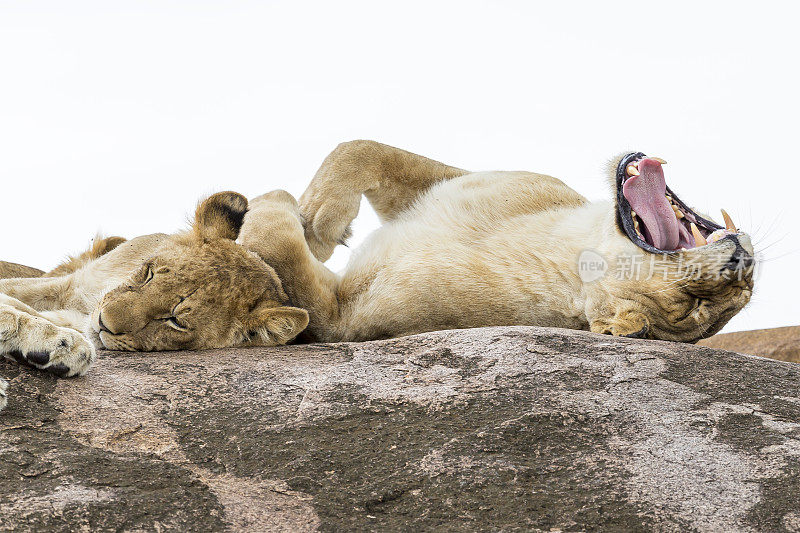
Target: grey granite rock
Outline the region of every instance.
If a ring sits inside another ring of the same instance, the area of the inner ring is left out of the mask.
[[[156,354],[104,353],[87,377],[63,380],[2,361],[0,371],[9,381],[9,407],[0,414],[0,531],[156,531],[453,530],[800,531],[800,366],[683,344],[604,337],[583,332],[527,327],[438,332],[380,342]]]

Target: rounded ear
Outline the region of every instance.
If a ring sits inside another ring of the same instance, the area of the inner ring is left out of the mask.
[[[306,310],[299,308],[287,306],[269,307],[261,306],[253,310],[250,319],[247,324],[248,331],[265,345],[284,345],[293,339],[306,328],[309,322],[309,316]]]
[[[248,209],[248,201],[242,194],[227,191],[214,194],[202,202],[197,208],[195,214],[194,230],[203,239],[221,238],[235,240],[238,235],[243,223],[245,215]]]

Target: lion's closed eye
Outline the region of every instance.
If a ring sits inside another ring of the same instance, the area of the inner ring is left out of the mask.
[[[705,300],[698,297],[694,297],[686,303],[688,304],[682,309],[686,309],[681,312],[681,314],[677,317],[676,321],[680,322],[687,319],[698,310]]]
[[[698,323],[702,323],[707,322],[710,318],[710,314],[711,312],[709,307],[712,303],[709,299],[696,297],[694,303],[686,318],[690,318]]]
[[[184,332],[190,329],[185,325],[178,319],[174,316],[170,316],[164,320],[167,325],[178,331]]]

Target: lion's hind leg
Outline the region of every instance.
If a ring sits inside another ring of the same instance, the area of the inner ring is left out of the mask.
[[[126,241],[125,238],[115,236],[104,238],[98,234],[93,240],[92,245],[89,249],[76,256],[70,256],[63,262],[50,272],[45,272],[39,269],[15,263],[4,261],[0,261],[0,279],[21,278],[58,277],[74,272],[87,264],[87,263],[104,255]]]
[[[5,295],[0,295],[0,354],[9,359],[25,365],[48,371],[62,377],[76,376],[85,373],[96,357],[95,349],[88,339],[73,327],[65,327],[57,325],[20,302]]]
[[[0,261],[0,279],[21,278],[36,278],[44,275],[44,271],[28,266],[4,261]]]

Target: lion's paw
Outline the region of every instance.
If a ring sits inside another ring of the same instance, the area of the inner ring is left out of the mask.
[[[351,224],[357,215],[359,210],[361,195],[350,194],[344,197],[322,200],[313,196],[302,207],[302,213],[306,221],[305,234],[310,250],[321,262],[326,260],[332,255],[336,245],[344,245],[352,235]]]
[[[57,326],[43,318],[15,310],[1,310],[0,315],[0,354],[19,363],[45,370],[61,377],[69,377],[84,374],[96,358],[96,352],[94,347],[85,336],[75,330]]]
[[[644,314],[634,311],[622,311],[610,318],[604,318],[593,321],[590,326],[592,332],[616,336],[621,336],[635,338],[646,338],[650,328],[650,324],[649,320]]]

